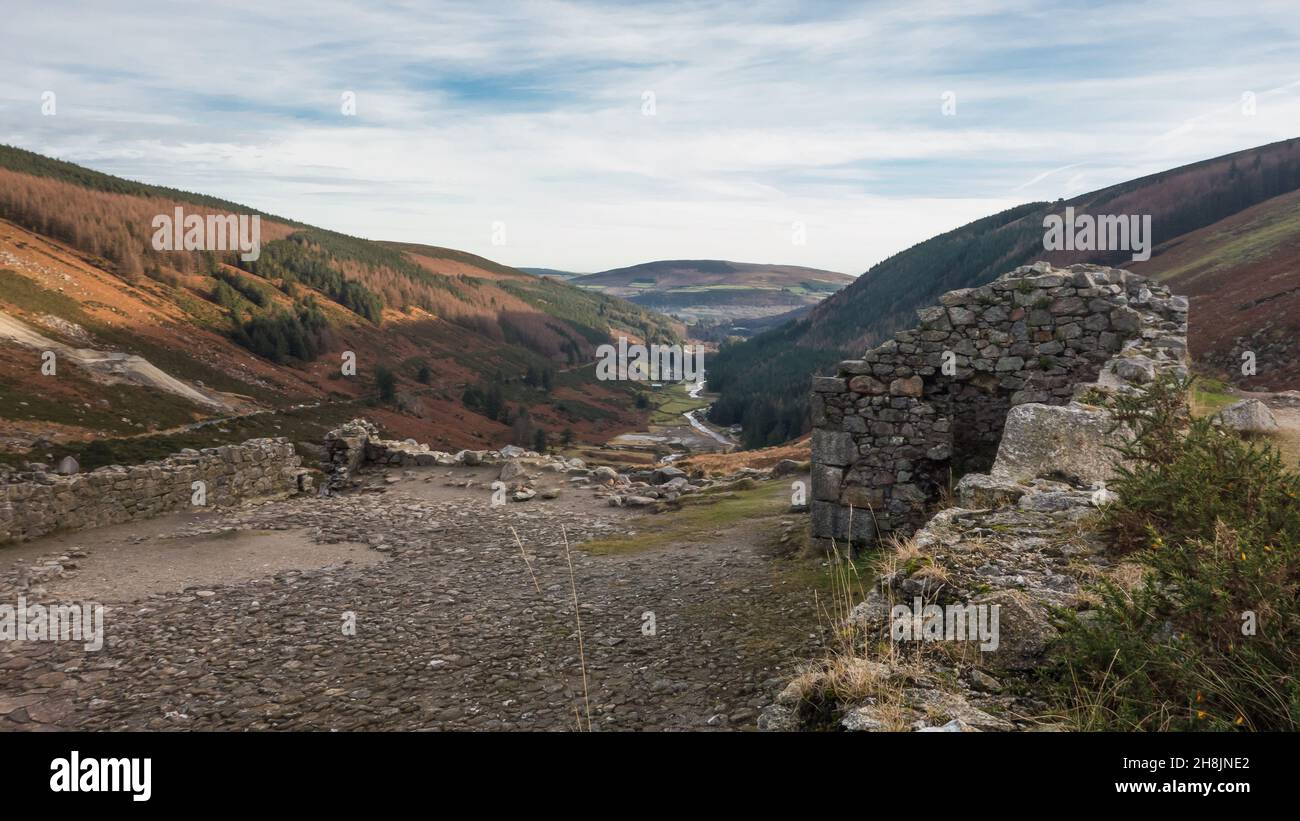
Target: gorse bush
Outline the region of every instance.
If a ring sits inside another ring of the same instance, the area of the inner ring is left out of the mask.
[[[1117,420],[1133,429],[1134,439],[1121,449],[1126,461],[1112,485],[1120,500],[1106,510],[1104,523],[1116,552],[1142,569],[1141,582],[1126,588],[1112,581],[1099,587],[1100,604],[1088,619],[1066,614],[1059,645],[1061,665],[1050,673],[1053,693],[1067,714],[1085,728],[1162,730],[1217,729],[1295,730],[1300,724],[1300,513],[1300,474],[1288,469],[1274,448],[1217,427],[1208,419],[1190,419],[1183,410],[1188,382],[1164,379],[1141,396],[1116,398],[1111,406]]]
[[[1300,514],[1296,501],[1300,475],[1287,471],[1278,452],[1263,442],[1252,442],[1215,426],[1209,418],[1188,419],[1185,398],[1191,386],[1188,381],[1162,380],[1141,395],[1112,399],[1111,408],[1116,420],[1135,430],[1134,440],[1120,450],[1126,464],[1118,468],[1119,479],[1111,484],[1121,494],[1121,503],[1108,510],[1108,526],[1122,550],[1146,546],[1153,531],[1170,544],[1213,536],[1216,522],[1223,522],[1254,542],[1300,543]]]

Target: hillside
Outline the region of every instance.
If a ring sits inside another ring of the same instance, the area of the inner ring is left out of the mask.
[[[565,280],[572,279],[577,277],[586,276],[582,273],[542,267],[519,267],[518,270],[540,277],[550,277]]]
[[[34,443],[39,457],[81,452],[89,440],[99,440],[97,459],[148,457],[183,444],[193,446],[240,435],[238,420],[204,426],[203,421],[275,410],[277,431],[306,439],[363,408],[397,436],[410,436],[451,448],[534,439],[539,428],[555,439],[564,430],[594,442],[636,427],[639,418],[626,388],[597,382],[592,365],[595,347],[619,335],[661,341],[680,340],[680,325],[628,302],[535,276],[465,252],[431,246],[376,242],[342,235],[202,195],[129,181],[17,149],[0,146],[0,342],[7,352],[0,370],[0,457],[25,458]],[[179,206],[188,214],[260,214],[261,254],[245,262],[236,251],[154,251],[152,219]],[[56,375],[40,377],[41,353],[49,347],[59,352]],[[355,375],[342,373],[345,353],[355,353]]]
[[[1192,164],[1053,203],[1027,203],[924,241],[877,264],[846,288],[813,308],[809,315],[722,349],[709,365],[710,388],[721,393],[709,416],[716,424],[743,424],[747,447],[781,442],[807,431],[808,378],[914,324],[914,311],[948,290],[984,284],[1006,270],[1041,259],[1060,267],[1082,261],[1119,266],[1158,275],[1168,266],[1167,276],[1191,296],[1190,344],[1201,366],[1218,371],[1231,359],[1234,339],[1262,332],[1272,341],[1259,352],[1259,383],[1278,389],[1300,385],[1267,377],[1294,380],[1296,358],[1290,342],[1299,321],[1289,306],[1297,272],[1289,260],[1296,241],[1293,203],[1286,196],[1300,189],[1300,139],[1293,139]],[[1043,216],[1061,213],[1067,205],[1088,214],[1151,214],[1156,245],[1149,263],[1134,263],[1129,252],[1043,251]],[[1238,282],[1254,282],[1253,297],[1242,296]],[[1223,375],[1241,377],[1236,370]]]
[[[570,282],[581,287],[624,298],[643,306],[692,321],[735,322],[771,317],[814,305],[852,282],[853,278],[844,274],[799,266],[744,263],[716,260],[667,260],[641,264],[572,278]]]
[[[1196,330],[1188,345],[1203,370],[1254,390],[1300,388],[1300,232],[1300,190],[1267,201],[1160,246],[1150,262],[1131,264],[1133,271],[1168,282],[1175,291],[1189,296],[1195,309],[1190,322]],[[1256,355],[1256,375],[1244,376],[1240,371],[1246,350]]]

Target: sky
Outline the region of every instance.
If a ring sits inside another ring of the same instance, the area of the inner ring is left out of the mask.
[[[803,265],[856,274],[918,241],[1022,202],[1067,197],[1175,166],[1300,135],[1300,18],[1294,2],[923,2],[451,2],[78,2],[5,0],[4,48],[0,50],[0,141],[129,178],[220,196],[265,211],[358,236],[449,246],[509,264],[590,272],[659,259],[702,258]]]

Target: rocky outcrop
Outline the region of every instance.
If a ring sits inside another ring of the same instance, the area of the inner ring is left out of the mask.
[[[283,496],[311,489],[311,478],[287,439],[253,439],[240,444],[198,450],[186,449],[163,460],[128,466],[109,466],[85,473],[62,475],[35,464],[30,470],[0,475],[0,542],[29,540],[58,531],[73,531],[143,519],[174,511],[209,505],[226,506],[252,499]]]
[[[841,362],[836,376],[813,379],[813,536],[825,542],[872,545],[880,534],[914,531],[954,474],[988,470],[997,458],[1006,476],[1035,476],[1047,461],[1055,461],[1072,480],[1089,483],[1106,477],[1110,455],[1101,449],[1114,441],[1100,412],[1075,399],[1082,385],[1103,393],[1149,383],[1164,369],[1185,370],[1187,301],[1154,282],[1120,269],[1078,264],[1062,271],[1040,263],[1011,271],[988,285],[944,293],[937,305],[917,311],[921,323],[855,360]]]

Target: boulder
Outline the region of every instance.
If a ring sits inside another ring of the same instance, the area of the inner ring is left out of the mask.
[[[517,479],[525,475],[526,472],[525,467],[521,462],[513,460],[502,464],[498,478],[502,481],[509,481]]]
[[[1013,505],[1028,491],[1025,487],[1014,481],[994,477],[987,474],[972,473],[964,475],[958,483],[955,490],[959,506],[968,509],[978,509],[993,508]]]
[[[1119,358],[1114,361],[1112,369],[1116,376],[1132,384],[1144,384],[1154,381],[1156,373],[1155,363],[1146,356],[1136,356],[1129,358]]]
[[[674,479],[687,477],[685,471],[675,467],[669,466],[664,466],[654,469],[651,480],[655,485],[664,484]]]
[[[1051,623],[1048,605],[1020,591],[1002,590],[976,599],[971,603],[998,607],[998,643],[995,650],[980,653],[979,666],[991,671],[1026,671],[1034,668],[1042,662],[1044,651],[1058,633]]]
[[[773,467],[771,475],[777,478],[802,472],[803,468],[800,462],[789,459],[782,459]]]
[[[994,478],[1015,482],[1042,478],[1058,478],[1079,485],[1094,486],[1111,479],[1119,456],[1113,447],[1127,442],[1131,434],[1124,428],[1112,430],[1114,424],[1109,411],[1074,404],[1059,406],[1030,403],[1013,407],[1008,413],[997,455],[991,474]]]
[[[1270,434],[1278,432],[1278,424],[1270,409],[1261,401],[1254,399],[1247,399],[1235,403],[1220,411],[1217,418],[1222,426],[1247,434]]]

